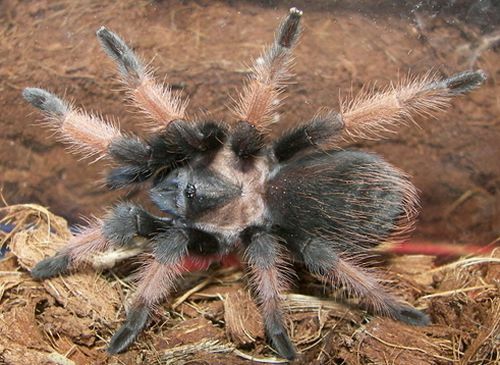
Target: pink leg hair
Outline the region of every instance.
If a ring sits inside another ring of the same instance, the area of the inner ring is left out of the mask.
[[[438,112],[448,108],[452,97],[468,92],[479,86],[486,78],[484,72],[480,71],[468,71],[457,74],[447,79],[441,79],[434,73],[429,72],[422,77],[408,78],[396,85],[392,85],[379,92],[367,89],[363,90],[353,100],[341,102],[341,113],[345,126],[344,136],[348,141],[363,139],[377,140],[389,134],[394,134],[396,127],[407,122],[413,122],[413,118],[417,115],[426,116],[433,116]]]
[[[70,260],[70,265],[74,268],[82,265],[86,263],[92,254],[99,252],[103,252],[111,246],[110,242],[103,237],[102,230],[102,221],[97,219],[96,219],[86,227],[81,229],[77,234],[73,235],[61,252],[61,254],[65,254],[69,256]]]
[[[249,122],[260,130],[264,130],[270,125],[275,122],[276,112],[279,105],[280,95],[284,89],[286,82],[290,77],[290,67],[293,60],[292,53],[292,49],[296,42],[300,32],[299,26],[300,18],[303,13],[295,8],[291,8],[289,16],[283,20],[276,34],[274,42],[254,64],[252,68],[252,72],[234,108],[234,113],[237,119]]]
[[[163,264],[152,258],[148,258],[147,262],[141,270],[139,274],[138,282],[138,286],[135,299],[132,307],[140,307],[144,306],[148,308],[153,308],[156,306],[169,295],[175,286],[175,280],[180,277],[183,271],[182,264],[178,263],[174,264]]]
[[[245,257],[250,272],[249,281],[257,297],[257,301],[259,305],[263,318],[267,336],[280,355],[288,359],[292,359],[296,356],[294,347],[289,337],[285,326],[284,313],[282,307],[283,298],[281,293],[289,287],[293,270],[286,262],[283,253],[274,238],[270,235],[266,233],[259,238],[253,238],[245,253]]]
[[[136,87],[129,86],[129,94],[134,104],[150,118],[153,122],[147,126],[151,132],[155,132],[164,128],[171,122],[175,120],[184,120],[186,116],[185,110],[189,101],[182,101],[179,95],[175,94],[170,87],[157,84],[148,74],[144,74],[139,81]]]
[[[372,140],[378,140],[396,132],[399,125],[414,122],[414,118],[418,115],[423,116],[432,116],[449,107],[453,97],[466,93],[478,87],[487,79],[483,70],[462,72],[445,79],[438,77],[436,73],[428,73],[421,77],[408,77],[397,85],[392,85],[378,92],[372,89],[366,88],[351,100],[341,101],[340,124],[335,112],[329,111],[320,111],[315,118],[330,120],[335,132],[325,138],[319,138],[317,142],[318,146],[325,149],[337,148],[342,144],[342,140],[349,142],[365,139]],[[338,133],[335,126],[340,126]]]
[[[255,288],[255,290],[264,320],[276,316],[283,317],[283,312],[281,306],[283,299],[281,292],[289,288],[289,279],[281,273],[277,267],[272,267],[265,269],[260,269],[254,266],[249,265],[251,275],[250,280],[251,285]]]
[[[168,85],[164,86],[159,84],[154,80],[150,71],[148,71],[141,61],[119,36],[102,26],[97,32],[97,36],[104,50],[116,63],[121,75],[121,80],[125,86],[131,100],[133,104],[148,116],[153,121],[146,126],[153,132],[155,132],[166,127],[171,122],[175,120],[184,120],[186,116],[185,111],[188,101],[182,101],[179,95],[174,93]]]
[[[112,141],[123,137],[118,128],[114,123],[106,122],[95,116],[75,109],[71,109],[68,114],[61,118],[51,120],[49,125],[52,125],[59,132],[60,138],[63,142],[67,144],[72,152],[80,153],[85,157],[95,157],[99,159],[106,156],[108,147]]]
[[[54,131],[62,141],[68,145],[71,151],[83,154],[84,157],[95,157],[99,159],[106,156],[108,147],[112,141],[123,137],[119,129],[114,123],[104,121],[98,117],[84,112],[75,108],[55,95],[45,90],[36,88],[26,88],[23,92],[24,98],[34,106],[41,110],[45,117],[46,125]]]
[[[150,256],[146,258],[147,262],[140,273],[137,292],[131,307],[128,312],[127,317],[124,323],[111,339],[108,349],[108,353],[115,354],[123,351],[129,346],[148,324],[156,307],[165,297],[169,295],[174,286],[175,279],[181,275],[181,267],[179,263],[171,264],[161,263]]]
[[[213,255],[204,257],[190,256],[185,256],[179,263],[173,264],[163,264],[151,258],[147,259],[148,263],[144,266],[139,275],[138,283],[139,283],[136,300],[136,304],[143,304],[148,307],[152,307],[156,305],[171,293],[174,287],[175,280],[185,272],[191,272],[207,270],[213,262],[221,262],[223,266],[227,267],[236,266],[240,264],[237,256],[233,254],[223,256]]]
[[[390,311],[390,304],[394,303],[396,298],[385,292],[376,279],[358,266],[345,259],[339,258],[336,262],[335,267],[323,280],[335,286],[342,286],[351,295],[361,298],[364,304],[371,310],[380,314],[388,314]]]
[[[398,320],[402,321],[408,324],[421,326],[429,324],[429,318],[423,313],[408,305],[399,302],[397,298],[386,292],[384,288],[379,283],[372,273],[369,273],[354,262],[353,259],[341,258],[337,258],[336,263],[334,268],[324,276],[320,276],[320,279],[326,283],[336,286],[342,286],[348,293],[360,298],[362,303],[372,312]]]

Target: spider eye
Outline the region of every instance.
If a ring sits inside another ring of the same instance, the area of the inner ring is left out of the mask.
[[[196,188],[194,184],[188,183],[185,189],[185,194],[187,198],[193,198],[195,196],[196,192]]]

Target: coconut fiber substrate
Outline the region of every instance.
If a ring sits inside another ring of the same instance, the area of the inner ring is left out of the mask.
[[[6,253],[0,263],[0,364],[217,364],[284,363],[265,342],[259,313],[246,289],[244,274],[239,269],[214,268],[204,273],[189,274],[180,284],[169,302],[161,307],[153,323],[124,354],[109,357],[105,350],[109,340],[125,317],[126,309],[134,290],[134,271],[137,267],[137,258],[129,258],[130,252],[108,252],[92,259],[92,266],[108,269],[97,270],[91,267],[71,275],[38,282],[30,277],[29,271],[40,259],[55,252],[71,234],[66,221],[38,205],[16,205],[0,209],[3,227],[10,227],[10,233],[3,232],[0,241]],[[285,296],[290,334],[300,353],[298,364],[499,364],[500,298],[499,293],[500,253],[498,249],[481,257],[465,257],[438,266],[433,256],[381,256],[380,264],[391,291],[431,316],[432,326],[413,327],[385,318],[371,316],[358,307],[355,302],[343,299],[298,268],[299,283]]]

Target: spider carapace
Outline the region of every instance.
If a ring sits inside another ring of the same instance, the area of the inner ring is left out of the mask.
[[[324,283],[341,287],[359,298],[362,305],[369,311],[415,325],[425,325],[430,321],[425,314],[400,301],[383,288],[372,271],[360,264],[367,251],[383,241],[403,239],[413,228],[418,206],[417,193],[407,175],[374,154],[339,148],[346,141],[380,138],[417,114],[429,115],[448,106],[451,98],[479,86],[486,79],[483,71],[467,71],[442,79],[431,73],[405,81],[376,93],[362,93],[353,100],[342,103],[340,111],[322,111],[309,120],[301,121],[292,128],[283,127],[277,137],[271,131],[276,122],[280,97],[291,75],[292,51],[299,37],[302,12],[293,7],[277,29],[273,42],[255,62],[247,81],[233,108],[234,119],[226,123],[208,120],[190,120],[186,113],[187,103],[168,86],[158,84],[139,59],[120,37],[102,26],[96,33],[104,51],[115,61],[130,101],[147,115],[149,134],[145,139],[122,133],[114,124],[76,108],[49,92],[38,88],[25,88],[23,97],[44,113],[46,121],[74,151],[99,158],[107,158],[115,164],[107,175],[107,185],[114,190],[142,183],[150,183],[150,197],[163,213],[159,216],[149,213],[136,203],[123,202],[110,209],[107,215],[94,221],[71,238],[67,245],[54,256],[40,262],[31,270],[34,278],[43,279],[69,272],[83,265],[93,254],[119,246],[141,246],[148,254],[139,278],[137,290],[124,324],[111,339],[108,350],[112,354],[124,351],[147,325],[156,306],[168,297],[183,272],[208,268],[212,262],[229,260],[236,255],[250,274],[248,280],[254,296],[260,307],[268,340],[281,356],[292,360],[297,354],[285,327],[282,294],[289,286],[293,271],[292,262],[300,262]]]

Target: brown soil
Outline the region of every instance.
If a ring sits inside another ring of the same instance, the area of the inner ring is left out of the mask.
[[[38,282],[31,279],[27,271],[43,257],[52,254],[64,244],[69,234],[66,221],[35,205],[19,205],[1,209],[0,214],[17,227],[12,233],[0,235],[0,244],[7,244],[11,251],[0,262],[0,314],[0,364],[57,364],[61,365],[92,364],[219,364],[282,363],[265,343],[261,318],[245,287],[241,272],[234,269],[214,269],[207,273],[189,275],[172,297],[170,310],[164,307],[159,311],[153,326],[144,332],[128,351],[120,355],[108,357],[105,352],[107,341],[123,320],[125,310],[134,292],[134,284],[126,269],[131,263],[126,262],[103,275],[89,269],[71,275]],[[331,299],[337,294],[326,288],[298,268],[301,284],[286,296],[285,305],[287,309],[290,334],[300,353],[296,364],[443,364],[498,364],[500,357],[498,338],[500,331],[500,254],[497,250],[487,257],[472,257],[437,267],[429,256],[405,256],[386,260],[388,284],[397,295],[429,314],[433,324],[425,327],[413,327],[385,318],[372,318],[358,308],[354,302]]]

